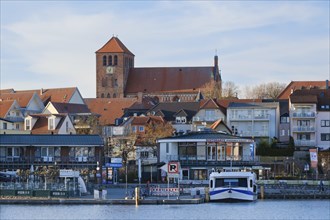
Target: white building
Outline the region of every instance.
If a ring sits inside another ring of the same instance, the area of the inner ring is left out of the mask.
[[[228,105],[227,111],[227,123],[228,127],[232,129],[232,133],[242,137],[263,138],[269,138],[278,137],[279,119],[279,102],[255,103],[237,103],[233,102]]]

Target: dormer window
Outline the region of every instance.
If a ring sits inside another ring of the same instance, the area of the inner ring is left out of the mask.
[[[182,124],[186,123],[186,117],[176,117],[176,123]]]
[[[144,126],[139,126],[139,132],[144,132]]]
[[[55,119],[53,118],[49,118],[48,120],[48,124],[49,130],[54,130],[55,128]]]
[[[31,120],[29,119],[25,119],[25,130],[31,130]]]

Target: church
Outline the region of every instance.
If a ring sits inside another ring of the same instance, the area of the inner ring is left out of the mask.
[[[218,64],[218,55],[214,56],[214,66],[190,67],[135,67],[134,59],[135,55],[122,43],[118,37],[113,36],[108,42],[95,52],[96,54],[96,98],[136,98],[150,97],[159,102],[190,102],[196,100],[201,94],[201,90],[207,85],[217,85],[221,90],[221,77]]]

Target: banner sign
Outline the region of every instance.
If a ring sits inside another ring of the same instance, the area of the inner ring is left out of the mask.
[[[313,168],[317,168],[318,158],[317,153],[317,149],[309,149],[310,155],[311,167]]]

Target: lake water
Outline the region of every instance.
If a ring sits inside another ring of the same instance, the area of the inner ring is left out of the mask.
[[[0,205],[0,220],[19,219],[31,220],[34,219],[122,219],[204,219],[295,219],[330,220],[330,201],[326,200],[258,200],[257,202],[247,203],[207,203],[195,205],[141,205],[137,207],[133,205]]]

